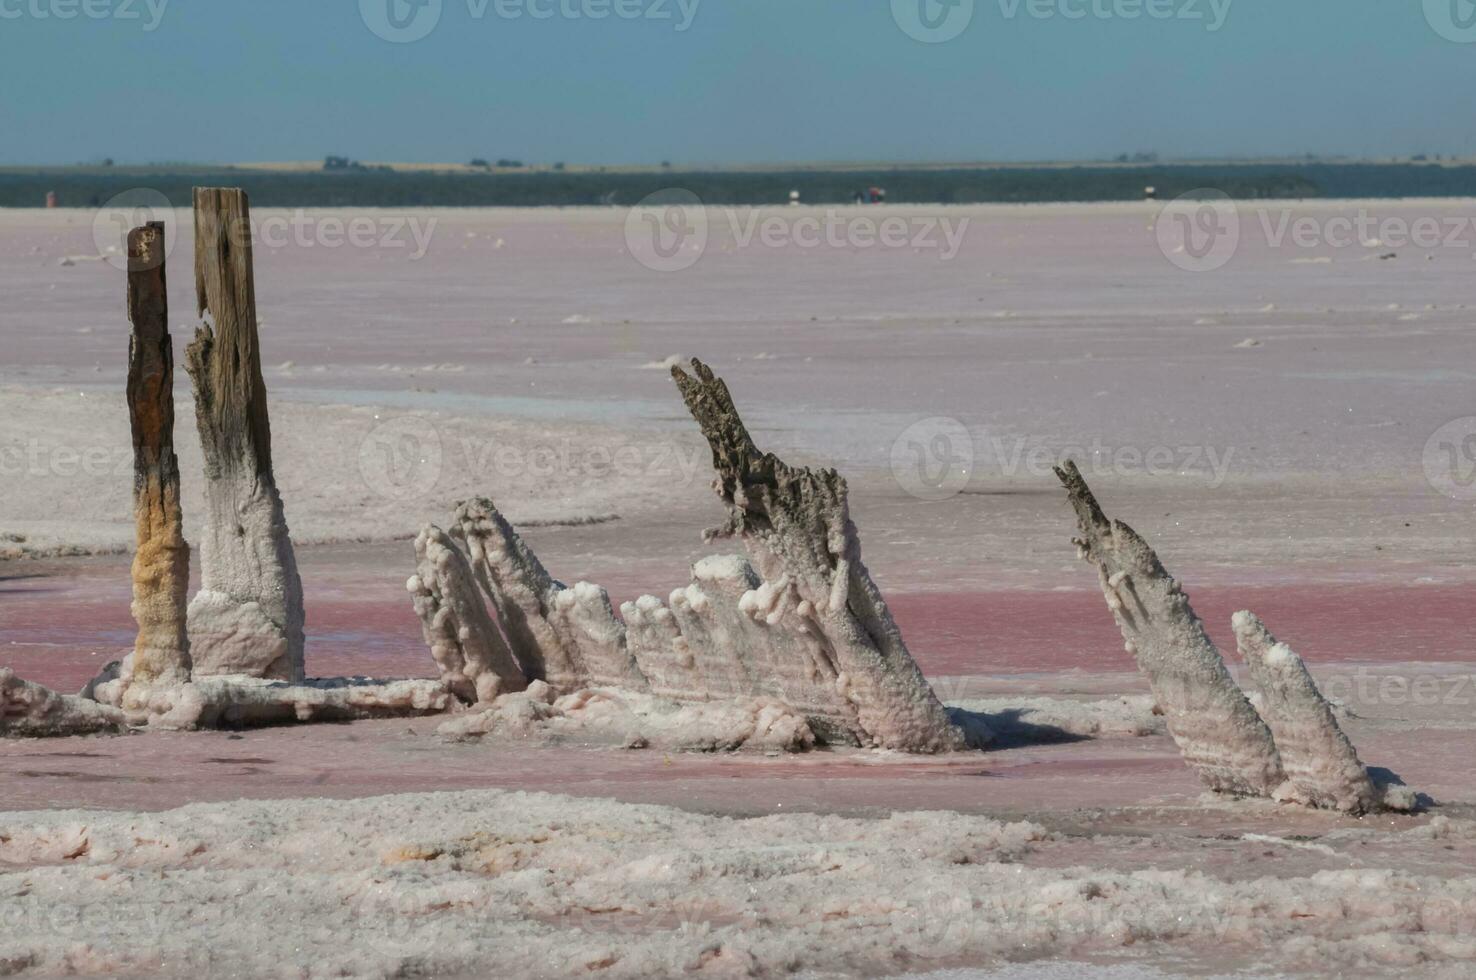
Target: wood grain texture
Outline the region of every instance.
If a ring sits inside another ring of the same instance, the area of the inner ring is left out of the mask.
[[[158,221],[131,230],[127,240],[127,309],[131,327],[126,395],[130,414],[134,459],[134,511],[137,549],[132,566],[133,590],[132,612],[138,627],[132,662],[132,680],[143,685],[184,683],[190,679],[191,665],[186,628],[190,549],[183,536],[179,467],[173,444],[174,413],[172,340],[168,326],[165,226]]]
[[[204,321],[186,352],[187,368],[194,384],[197,420],[205,462],[207,521],[201,546],[202,588],[191,603],[188,615],[196,674],[238,673],[297,681],[304,677],[302,589],[282,504],[273,475],[267,396],[262,374],[255,303],[249,206],[246,194],[237,188],[197,188],[194,194],[196,291],[198,312]]]

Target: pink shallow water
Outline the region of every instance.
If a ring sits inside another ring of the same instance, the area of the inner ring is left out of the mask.
[[[1071,812],[1074,808],[1193,804],[1202,789],[1166,737],[1020,746],[941,759],[915,759],[856,752],[827,752],[792,758],[672,754],[500,740],[458,745],[434,736],[437,718],[219,733],[0,743],[0,796],[5,808],[88,806],[158,809],[193,801],[244,797],[345,796],[484,787],[535,789],[732,813],[761,813],[795,809],[865,812],[890,809],[942,808],[1016,815]],[[1077,688],[1108,694],[1140,685],[1099,595],[1094,592],[1016,589],[963,594],[895,593],[888,601],[926,673],[980,678],[968,690],[944,684],[942,693],[971,697]],[[1458,614],[1471,589],[1444,585],[1389,587],[1322,583],[1271,587],[1216,584],[1193,593],[1217,640],[1233,651],[1227,623],[1231,611],[1250,605],[1315,663],[1434,661],[1450,664],[1469,659],[1468,627]],[[103,663],[124,653],[132,639],[126,559],[10,563],[0,582],[0,664],[61,690],[76,690]],[[432,667],[397,573],[360,553],[308,548],[301,555],[308,592],[311,674],[429,675]],[[1425,732],[1372,729],[1353,733],[1367,763],[1388,766],[1439,800],[1470,800],[1468,759],[1476,752],[1476,731],[1446,730],[1436,744]],[[616,568],[604,577],[619,601],[644,577]],[[1400,703],[1359,705],[1368,717],[1407,711]]]
[[[1249,607],[1310,663],[1476,662],[1476,635],[1467,612],[1476,589],[1468,585],[1314,584],[1268,586],[1214,585],[1192,590],[1191,598],[1217,644],[1232,654],[1231,613]],[[1099,595],[1094,592],[1014,589],[963,593],[891,593],[887,601],[924,673],[935,675],[1132,671],[1134,667]],[[0,579],[0,663],[35,681],[66,691],[77,690],[105,663],[128,652],[133,636],[126,561],[110,559],[69,563],[10,564]],[[309,552],[303,554],[304,576],[308,579],[309,673],[314,676],[431,676],[435,673],[398,574]],[[612,582],[615,603],[638,593],[616,574],[591,577]]]
[[[254,730],[235,735],[214,732],[57,741],[0,743],[0,784],[7,809],[95,805],[123,809],[162,809],[194,801],[243,798],[350,797],[406,792],[484,788],[533,789],[730,812],[766,813],[780,810],[957,807],[1068,805],[1085,794],[1108,805],[1123,805],[1166,794],[1193,797],[1199,788],[1164,738],[1094,746],[1087,754],[1064,745],[936,760],[845,752],[779,758],[624,751],[612,748],[560,747],[494,740],[476,743],[449,743],[433,735],[437,718]]]

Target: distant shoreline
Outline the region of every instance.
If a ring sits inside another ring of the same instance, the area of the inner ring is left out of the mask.
[[[1160,200],[1212,189],[1237,199],[1383,199],[1476,197],[1476,163],[1450,160],[1396,162],[1285,161],[1202,163],[1117,162],[1084,164],[814,165],[766,169],[571,168],[560,170],[527,167],[438,169],[440,165],[359,165],[333,170],[301,164],[115,166],[0,168],[0,208],[45,208],[50,193],[59,207],[102,207],[124,192],[150,191],[177,206],[188,206],[193,186],[226,184],[246,187],[255,205],[266,207],[507,207],[630,206],[660,192],[687,191],[709,205],[770,205],[787,203],[793,191],[808,205],[847,204],[872,187],[885,189],[888,204],[1075,203],[1143,200],[1150,185]]]

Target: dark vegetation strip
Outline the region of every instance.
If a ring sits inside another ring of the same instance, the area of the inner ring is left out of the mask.
[[[850,203],[857,191],[873,186],[885,188],[890,203],[1055,202],[1122,201],[1142,199],[1145,186],[1154,185],[1161,200],[1200,188],[1218,189],[1237,199],[1476,196],[1476,166],[1401,164],[1311,164],[1167,165],[1136,167],[1080,167],[757,171],[515,172],[479,174],[370,171],[273,173],[243,169],[194,167],[66,168],[0,171],[0,207],[42,207],[50,191],[62,207],[99,207],[121,192],[145,188],[163,193],[175,206],[189,207],[193,185],[227,183],[244,188],[258,207],[629,206],[658,191],[683,188],[712,205],[780,204],[796,189],[806,204]]]

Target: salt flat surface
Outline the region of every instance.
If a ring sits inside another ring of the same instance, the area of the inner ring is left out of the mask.
[[[793,462],[838,466],[848,476],[866,558],[920,664],[945,700],[1105,699],[1143,693],[1088,569],[1073,559],[1071,513],[1046,465],[1072,450],[1105,506],[1151,540],[1229,654],[1231,611],[1254,608],[1352,714],[1344,723],[1367,764],[1390,767],[1441,804],[1431,814],[1364,821],[1267,805],[1208,802],[1164,735],[1022,740],[990,752],[926,760],[846,751],[783,757],[673,754],[541,739],[446,742],[430,721],[0,744],[0,801],[15,811],[1,817],[0,923],[0,972],[188,975],[207,953],[154,942],[180,926],[171,893],[217,902],[200,935],[230,920],[254,925],[212,949],[254,975],[437,973],[655,975],[694,965],[714,972],[1020,977],[1413,971],[1437,977],[1472,959],[1470,820],[1476,803],[1470,501],[1447,497],[1426,478],[1427,441],[1443,424],[1472,415],[1471,248],[1272,247],[1248,210],[1237,256],[1217,272],[1183,272],[1157,249],[1152,205],[935,208],[970,225],[953,260],[923,251],[739,246],[719,220],[703,258],[684,272],[653,273],[627,254],[623,210],[441,211],[424,257],[379,248],[257,247],[257,283],[278,476],[307,586],[309,674],[433,674],[405,591],[413,533],[470,494],[491,494],[559,578],[603,583],[617,602],[682,586],[719,514],[706,449],[660,364],[675,354],[703,356],[727,380],[758,441]],[[132,644],[126,552],[132,537],[122,274],[105,261],[60,261],[97,252],[90,212],[0,212],[0,555],[0,664],[69,691]],[[41,860],[14,832],[64,824],[112,841],[145,826],[158,848]],[[1298,202],[1294,216],[1463,217],[1472,202]],[[200,453],[181,369],[177,421],[188,535],[198,535]],[[169,258],[177,366],[193,321],[188,227]],[[965,454],[967,480],[942,500],[916,496],[915,447],[929,467]],[[1014,839],[1020,820],[1044,829],[1043,839],[953,862],[960,841]],[[312,888],[295,887],[287,859],[320,851]],[[522,864],[477,864],[489,833]],[[88,910],[127,909],[144,922],[95,921]],[[1174,465],[1150,474],[1142,460],[1162,447]],[[921,833],[926,841],[911,863],[898,843]],[[935,452],[953,422],[969,436]],[[397,847],[442,853],[388,862]]]
[[[979,960],[1113,957],[1142,960],[1179,945],[1226,965],[1360,972],[1416,968],[1473,955],[1476,885],[1454,865],[1476,855],[1476,822],[1441,820],[1407,829],[1359,828],[1329,832],[1312,841],[1259,834],[1141,836],[1064,832],[1036,824],[936,811],[895,812],[873,820],[804,813],[739,819],[536,794],[481,791],[342,801],[309,799],[193,806],[156,815],[64,811],[0,814],[0,893],[10,928],[0,938],[0,961],[36,974],[190,976],[228,971],[259,976],[436,975],[756,976],[777,972],[872,975]]]

